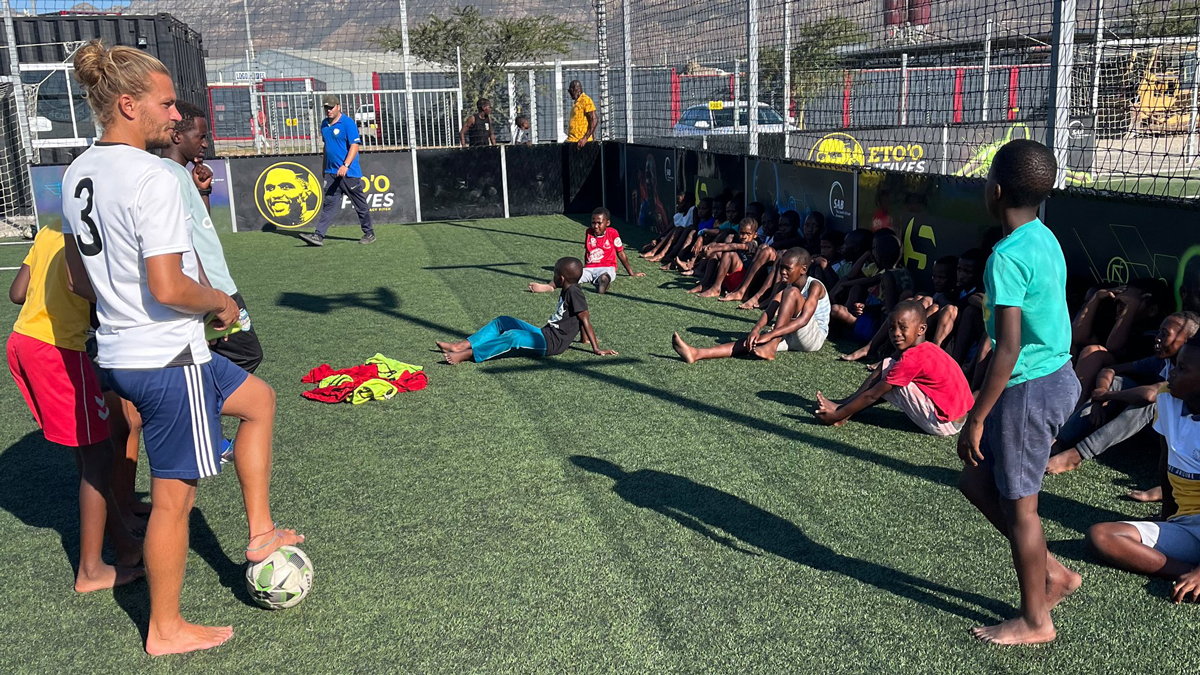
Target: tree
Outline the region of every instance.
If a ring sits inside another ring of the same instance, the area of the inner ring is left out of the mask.
[[[865,42],[867,35],[855,21],[842,17],[831,17],[817,22],[800,26],[794,36],[791,55],[791,70],[790,79],[791,97],[796,106],[796,126],[803,129],[805,108],[828,89],[841,85],[844,75],[842,56],[837,53],[837,49]],[[759,80],[760,90],[767,92],[770,102],[774,107],[776,96],[781,96],[783,91],[783,49],[768,46],[759,51]]]
[[[528,16],[517,18],[485,18],[474,4],[452,9],[447,19],[433,15],[410,30],[410,48],[413,54],[427,61],[451,65],[456,64],[456,49],[461,49],[464,109],[474,113],[476,101],[481,98],[491,98],[500,119],[505,117],[500,101],[508,96],[497,89],[512,63],[538,61],[569,54],[573,45],[584,38],[584,31],[574,23],[548,15]],[[384,26],[373,42],[387,49],[398,51],[402,48],[401,30]]]
[[[1200,0],[1174,0],[1165,7],[1157,3],[1139,3],[1133,7],[1130,17],[1135,37],[1142,38],[1173,37],[1195,37],[1197,33],[1197,21],[1200,14]]]

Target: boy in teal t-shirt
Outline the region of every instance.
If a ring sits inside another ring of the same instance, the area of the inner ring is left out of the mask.
[[[1020,615],[999,625],[973,628],[973,635],[984,642],[1009,645],[1050,642],[1057,636],[1049,610],[1081,585],[1081,578],[1048,553],[1037,509],[1041,482],[1055,437],[1080,396],[1080,385],[1070,365],[1071,330],[1065,295],[1066,265],[1058,240],[1037,217],[1039,207],[1052,190],[1057,171],[1055,155],[1039,142],[1019,140],[1006,143],[993,158],[984,197],[989,212],[1001,222],[1005,236],[996,246],[986,266],[984,316],[992,350],[984,382],[959,437],[958,452],[965,464],[959,489],[1009,541],[1021,591]]]

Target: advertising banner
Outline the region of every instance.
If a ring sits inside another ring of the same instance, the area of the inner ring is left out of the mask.
[[[626,149],[627,193],[627,221],[653,232],[658,232],[672,226],[676,203],[676,191],[675,150],[653,147],[628,145]]]
[[[323,175],[323,155],[302,155],[283,157],[249,157],[228,160],[238,231],[314,228],[324,202]],[[364,174],[362,182],[366,199],[376,224],[413,222],[416,218],[415,203],[413,196],[411,158],[408,152],[372,152],[361,154],[359,160]],[[333,222],[339,225],[358,224],[358,219],[350,199],[338,193],[337,198],[340,203]]]
[[[1180,307],[1178,291],[1185,282],[1200,287],[1200,209],[1177,206],[1171,207],[1093,197],[1057,194],[1046,203],[1046,223],[1059,239],[1077,294],[1096,284],[1125,284],[1137,278],[1162,279],[1176,292],[1176,305]]]
[[[62,180],[68,165],[36,165],[31,167],[31,179],[38,215],[38,227],[61,222],[62,212]],[[211,225],[221,232],[231,232],[232,214],[229,191],[228,168],[226,160],[210,160],[205,163],[213,170],[212,193],[210,197],[210,209]]]
[[[856,205],[853,198],[855,176],[852,171],[818,168],[768,160],[748,159],[746,172],[747,202],[761,202],[770,210],[780,213],[793,209],[803,216],[810,211],[821,212],[826,217],[826,228],[847,232],[856,227],[855,214]]]
[[[958,256],[968,249],[979,247],[986,250],[1000,238],[1000,228],[986,211],[983,200],[983,181],[971,179],[872,171],[864,171],[859,174],[857,220],[859,227],[875,231],[889,227],[901,238],[905,263],[920,287],[929,287],[933,263],[939,258],[950,255]]]
[[[682,150],[678,152],[679,184],[695,194],[697,200],[706,197],[716,198],[726,193],[729,199],[746,191],[746,159],[742,156],[722,154],[696,150]]]
[[[504,146],[509,209],[509,214],[513,217],[533,215],[560,214],[564,212],[562,149],[556,145]]]
[[[995,152],[1009,140],[1027,138],[1045,143],[1047,127],[1043,121],[933,126],[908,126],[843,132],[791,134],[793,158],[850,167],[865,167],[912,173],[937,173],[964,177],[985,178]],[[1086,186],[1094,182],[1092,168],[1095,152],[1095,136],[1091,117],[1070,120],[1067,185]]]

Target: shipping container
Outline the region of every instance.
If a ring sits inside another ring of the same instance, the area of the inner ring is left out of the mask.
[[[236,140],[253,140],[253,115],[250,88],[246,86],[232,85],[211,85],[208,89],[210,134],[213,141]]]
[[[32,113],[36,133],[35,146],[45,163],[75,154],[89,143],[95,132],[90,111],[83,97],[82,87],[75,81],[69,64],[75,52],[83,43],[99,38],[109,45],[129,46],[147,51],[161,60],[172,75],[179,98],[203,107],[208,99],[203,41],[200,34],[169,14],[123,16],[114,14],[73,15],[69,13],[13,18],[18,60],[22,67],[21,77],[25,84],[38,85],[36,100]],[[0,72],[9,72],[8,51],[0,48]],[[0,45],[6,46],[4,33],[0,32]]]

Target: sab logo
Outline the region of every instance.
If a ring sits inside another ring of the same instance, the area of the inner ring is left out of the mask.
[[[269,167],[259,175],[255,185],[255,199],[259,212],[269,222],[282,228],[296,228],[306,225],[315,218],[321,209],[323,193],[322,184],[309,169],[300,164],[292,162],[280,162]]]
[[[852,215],[846,207],[846,200],[843,188],[839,181],[834,181],[831,186],[829,197],[829,212],[834,218],[843,219],[850,219]]]

